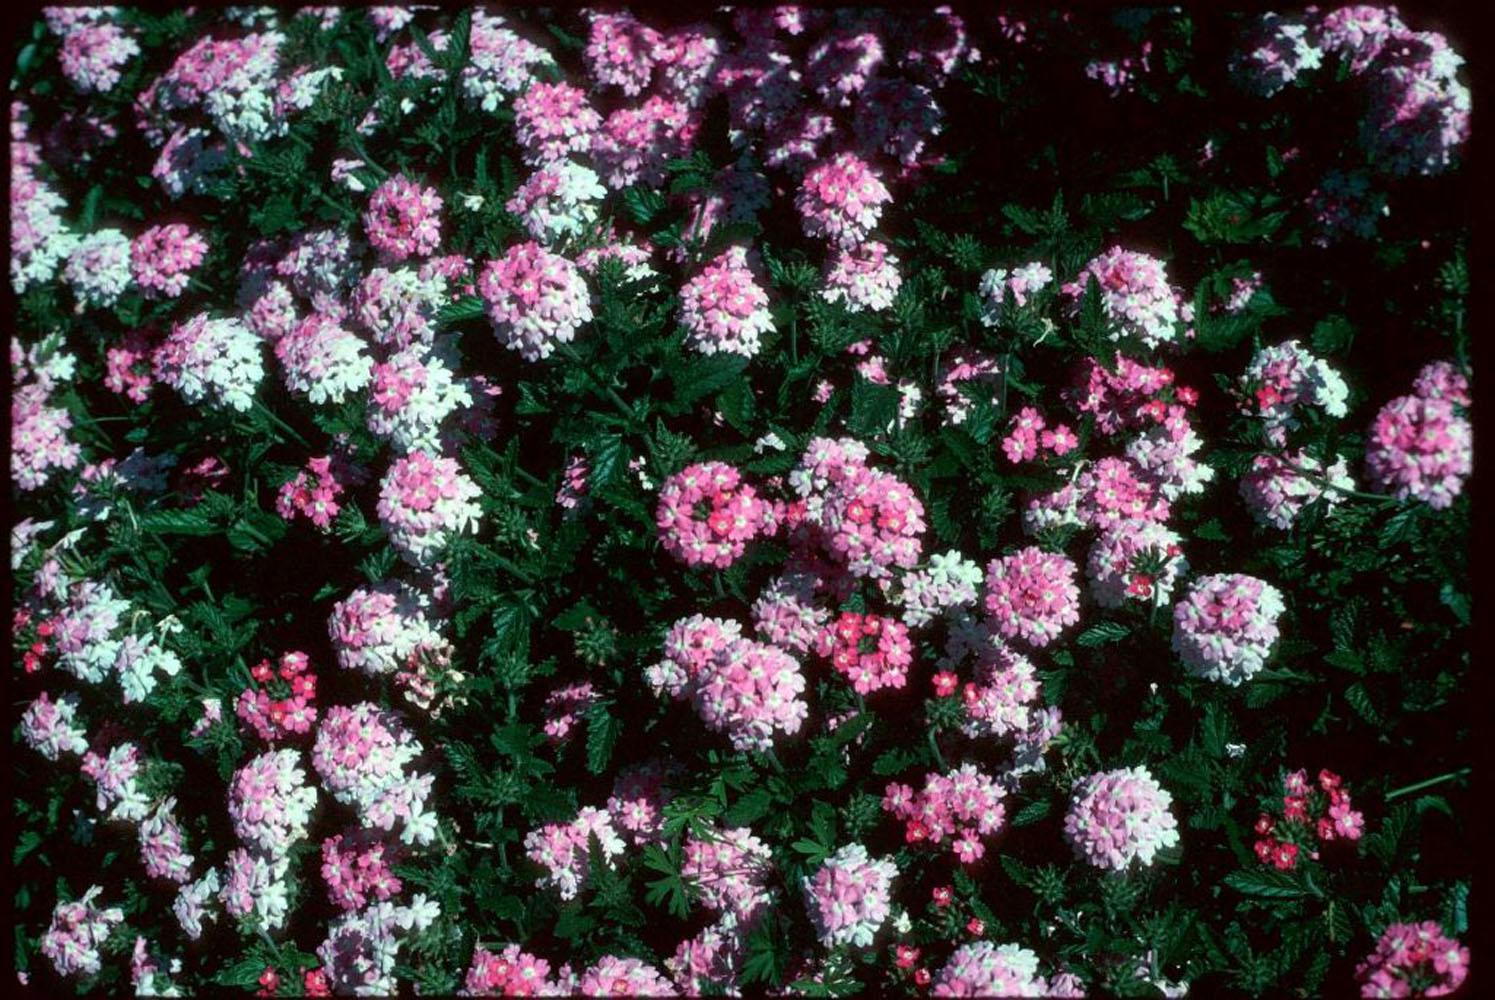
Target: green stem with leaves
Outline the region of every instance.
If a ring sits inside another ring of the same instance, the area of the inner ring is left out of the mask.
[[[1403,796],[1426,790],[1441,784],[1468,776],[1471,772],[1472,768],[1466,767],[1393,790],[1386,795],[1386,801],[1390,802]]]

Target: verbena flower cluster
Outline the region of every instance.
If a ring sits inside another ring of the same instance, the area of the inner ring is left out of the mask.
[[[15,976],[37,993],[432,995],[1443,995],[1470,988],[1472,712],[1473,343],[1467,202],[1472,97],[1457,13],[1438,21],[1373,4],[1248,12],[766,6],[654,10],[406,7],[44,7],[17,38],[11,100],[11,588]]]

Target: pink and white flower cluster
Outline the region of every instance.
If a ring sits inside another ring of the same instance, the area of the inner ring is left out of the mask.
[[[394,548],[409,562],[419,567],[431,567],[457,536],[476,531],[482,508],[475,501],[482,491],[462,470],[455,459],[415,451],[394,461],[382,480],[377,511],[381,522]]]
[[[284,857],[294,843],[305,837],[317,796],[314,788],[306,784],[306,776],[300,765],[300,755],[296,750],[284,749],[261,754],[235,772],[229,788],[228,810],[235,834],[249,846],[270,857]]]
[[[1434,363],[1421,371],[1412,394],[1393,399],[1380,409],[1371,427],[1366,446],[1366,469],[1371,484],[1400,498],[1422,501],[1435,509],[1446,509],[1463,490],[1472,468],[1472,426],[1466,414],[1471,401],[1465,377],[1448,363]]]
[[[1079,591],[1076,582],[1077,566],[1065,556],[1030,546],[991,562],[986,570],[986,587],[983,601],[992,629],[1007,639],[1020,639],[1034,647],[1045,647],[1079,619]]]
[[[148,297],[179,298],[187,287],[191,272],[203,262],[209,248],[206,240],[183,223],[153,226],[136,236],[131,246],[131,269],[136,284]]]
[[[1049,979],[1039,974],[1039,957],[1032,951],[1015,944],[994,944],[988,941],[977,941],[960,945],[933,978],[931,995],[943,997],[1078,997],[1086,995],[1078,978],[1069,973],[1062,973]]]
[[[1424,921],[1419,923],[1391,923],[1382,933],[1373,952],[1356,966],[1356,976],[1361,985],[1361,997],[1384,998],[1419,996],[1434,997],[1452,995],[1468,977],[1470,950],[1445,932],[1437,921]]]
[[[679,321],[686,331],[688,346],[704,354],[729,353],[751,358],[760,350],[762,335],[775,329],[766,293],[757,282],[748,249],[733,245],[687,281],[680,289]]]
[[[477,290],[487,304],[487,313],[501,344],[519,352],[525,360],[535,361],[550,357],[557,345],[571,342],[579,328],[593,319],[591,294],[575,264],[569,260],[546,250],[533,241],[511,246],[503,257],[486,264],[478,280]]]
[[[89,976],[98,974],[102,968],[101,949],[114,927],[124,922],[124,911],[118,907],[102,908],[93,903],[103,892],[103,887],[94,885],[80,899],[65,903],[59,902],[53,912],[50,926],[41,939],[40,950],[52,963],[60,976]]]
[[[1153,777],[1146,767],[1131,767],[1093,774],[1077,782],[1065,824],[1065,835],[1079,858],[1095,866],[1121,871],[1137,860],[1144,866],[1151,865],[1158,851],[1179,845],[1177,822],[1171,811],[1173,798]]]
[[[892,884],[899,872],[891,858],[871,858],[863,844],[851,843],[840,848],[820,865],[813,875],[803,879],[803,890],[810,919],[822,944],[828,947],[846,946],[865,948],[872,946],[874,937],[890,917]]]
[[[434,784],[434,775],[409,769],[424,755],[423,747],[392,712],[385,711],[368,701],[349,706],[337,705],[329,708],[318,731],[312,754],[312,763],[323,784],[336,801],[355,808],[364,827],[393,833],[397,828],[402,843],[427,845],[436,837],[437,817],[427,804]]]
[[[1088,262],[1074,281],[1061,286],[1060,294],[1068,300],[1071,310],[1077,313],[1091,277],[1098,283],[1101,311],[1110,324],[1110,339],[1134,338],[1150,349],[1184,340],[1184,328],[1191,318],[1192,309],[1169,283],[1163,261],[1146,254],[1116,246]]]
[[[987,851],[983,841],[995,835],[1004,825],[1005,811],[1002,801],[1006,792],[995,780],[972,764],[966,764],[946,774],[927,774],[923,789],[917,792],[908,785],[894,782],[887,786],[883,800],[884,810],[905,823],[905,840],[910,843],[946,844],[960,862],[968,865],[978,861]]]
[[[545,870],[535,883],[538,888],[555,888],[563,900],[573,899],[589,876],[591,868],[590,842],[595,838],[603,861],[608,863],[625,853],[626,844],[615,830],[608,812],[591,807],[583,807],[571,822],[549,824],[529,832],[523,840],[527,857]]]
[[[770,536],[777,530],[778,518],[773,505],[759,498],[753,486],[743,482],[736,468],[721,462],[708,462],[691,465],[668,478],[661,487],[656,515],[660,543],[665,550],[688,566],[706,565],[724,570],[744,554],[748,543],[758,538]]]
[[[1189,672],[1195,676],[1237,687],[1261,670],[1279,635],[1277,620],[1286,608],[1279,590],[1264,581],[1242,574],[1215,574],[1197,578],[1173,610],[1173,649],[1179,654]]]

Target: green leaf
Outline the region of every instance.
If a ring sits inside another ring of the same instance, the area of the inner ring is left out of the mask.
[[[1083,647],[1095,647],[1123,640],[1131,631],[1125,626],[1115,622],[1100,622],[1081,633],[1076,640],[1077,644]]]
[[[1296,875],[1271,869],[1264,869],[1255,871],[1236,871],[1225,876],[1224,880],[1225,884],[1248,896],[1277,899],[1302,898],[1311,894]]]
[[[608,711],[607,703],[593,704],[588,711],[588,730],[586,743],[587,767],[592,774],[601,774],[606,770],[622,728],[622,722]]]

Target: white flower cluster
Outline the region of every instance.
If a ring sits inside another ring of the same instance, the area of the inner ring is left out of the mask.
[[[600,201],[607,193],[595,171],[569,159],[548,162],[537,169],[516,191],[505,207],[519,217],[526,230],[537,240],[548,246],[567,236],[580,236],[598,221]]]
[[[940,615],[952,610],[973,605],[978,598],[984,577],[981,566],[954,549],[944,553],[933,555],[924,568],[906,572],[902,579],[901,600],[904,606],[903,622],[912,628],[925,626]]]
[[[253,403],[253,395],[265,373],[259,339],[239,320],[234,318],[212,319],[205,314],[199,314],[174,329],[156,352],[155,372],[158,379],[179,392],[188,403],[230,407],[241,412],[249,411]]]
[[[65,280],[71,287],[82,307],[111,307],[131,285],[131,241],[118,229],[102,229],[82,237],[70,253],[63,274]]]

